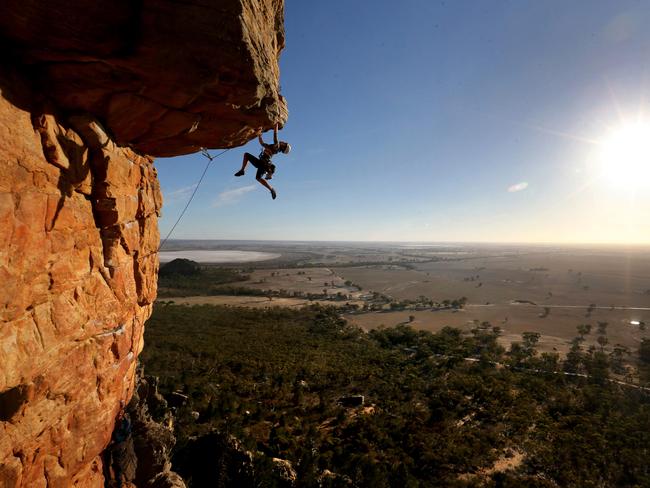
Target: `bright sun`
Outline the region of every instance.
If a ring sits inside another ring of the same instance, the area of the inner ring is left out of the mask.
[[[600,154],[602,177],[609,183],[629,189],[636,189],[650,186],[650,123],[645,122],[624,125],[610,131],[601,144]]]

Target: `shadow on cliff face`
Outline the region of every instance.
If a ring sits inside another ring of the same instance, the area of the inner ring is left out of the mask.
[[[0,77],[0,92],[4,98],[17,107],[29,113],[31,118],[34,130],[40,135],[44,159],[61,170],[57,186],[60,192],[60,197],[53,217],[49,225],[48,231],[53,228],[65,203],[65,199],[71,197],[75,191],[90,196],[91,187],[90,170],[86,144],[72,128],[61,125],[62,117],[57,117],[54,111],[34,87],[31,80],[36,79],[28,68],[15,69],[15,64],[13,68],[8,68]],[[12,58],[5,55],[0,58],[1,63],[12,63]]]
[[[71,198],[75,190],[89,198],[91,193],[90,166],[87,146],[71,128],[62,126],[54,121],[54,114],[44,113],[37,115],[32,113],[32,123],[35,130],[40,134],[42,147],[44,156],[47,161],[60,169],[59,179],[57,185],[60,195],[54,215],[49,225],[48,231],[54,227],[67,198]]]
[[[29,396],[29,387],[26,385],[19,385],[0,393],[0,422],[10,422],[14,416],[19,413],[28,400]]]
[[[33,108],[37,104],[42,103],[43,95],[38,95],[34,88],[30,74],[30,70],[23,67],[19,71],[17,59],[4,49],[0,56],[0,62],[2,65],[2,72],[0,72],[0,92],[3,97],[14,106],[31,113]],[[9,45],[9,41],[0,35],[0,43],[4,46]]]

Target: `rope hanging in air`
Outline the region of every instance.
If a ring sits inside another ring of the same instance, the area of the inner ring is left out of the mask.
[[[198,181],[188,201],[174,224],[166,236],[163,240],[158,249],[159,252],[171,235],[183,217],[186,211],[191,203],[209,168],[209,167],[213,161],[230,150],[231,149],[226,149],[213,156],[208,152],[207,148],[201,148],[201,154],[208,159],[208,161],[199,180]]]

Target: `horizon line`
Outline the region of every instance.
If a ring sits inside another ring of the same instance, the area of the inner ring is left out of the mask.
[[[263,239],[241,238],[170,238],[166,242],[181,241],[226,241],[249,242],[272,242],[295,243],[366,243],[389,244],[418,244],[425,245],[430,244],[461,245],[529,245],[552,246],[560,246],[564,245],[573,246],[626,246],[641,247],[646,246],[650,247],[650,241],[646,242],[597,241],[471,241],[449,240],[432,241],[410,240],[349,240],[343,239],[339,240],[329,239]]]

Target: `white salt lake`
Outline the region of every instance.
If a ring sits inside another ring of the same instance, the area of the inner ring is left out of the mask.
[[[159,258],[161,263],[165,263],[180,258],[189,259],[201,263],[239,263],[261,261],[279,258],[281,254],[252,251],[226,250],[186,250],[184,251],[160,251]]]

